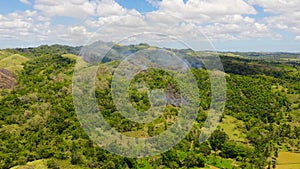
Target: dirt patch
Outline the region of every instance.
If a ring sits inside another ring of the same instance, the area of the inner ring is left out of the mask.
[[[9,71],[5,69],[0,69],[0,89],[9,89],[13,90],[15,86],[16,82],[16,78],[13,73],[12,73]]]

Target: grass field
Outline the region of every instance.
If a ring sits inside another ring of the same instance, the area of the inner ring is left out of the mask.
[[[283,152],[281,152],[280,151],[279,156],[277,160],[277,165],[276,169],[300,169],[300,153]]]
[[[1,60],[13,54],[11,54],[11,53],[3,51],[0,51],[0,60]]]
[[[23,56],[18,54],[13,54],[15,55],[11,55],[0,60],[0,68],[3,68],[8,70],[14,73],[16,73],[18,71],[22,70],[23,66],[22,68],[22,63],[23,63],[29,60],[29,59]]]
[[[226,134],[228,134],[230,140],[232,140],[245,143],[246,141],[247,143],[246,134],[244,134],[243,129],[245,129],[244,123],[241,121],[231,116],[225,116],[219,126],[223,129]]]
[[[229,159],[225,159],[217,156],[209,155],[208,157],[207,155],[207,160],[206,164],[210,164],[207,166],[211,168],[209,169],[219,169],[216,167],[227,169],[232,169],[234,165],[235,162],[233,160]]]
[[[79,56],[71,54],[66,54],[62,55],[63,57],[68,58],[74,60],[78,61],[77,62],[77,68],[80,68],[88,66],[88,63],[86,62]]]

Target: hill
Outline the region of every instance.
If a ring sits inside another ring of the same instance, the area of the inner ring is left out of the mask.
[[[7,56],[0,60],[0,68],[3,68],[15,73],[21,70],[22,70],[23,67],[22,64],[29,60],[29,59],[19,54],[12,54],[14,55]]]
[[[139,159],[121,157],[104,150],[93,142],[81,126],[74,108],[72,93],[72,81],[76,59],[82,67],[94,66],[92,60],[85,60],[77,56],[78,48],[57,45],[26,49],[12,49],[8,51],[11,55],[5,56],[3,66],[9,65],[13,66],[22,64],[23,68],[15,77],[17,81],[14,92],[3,92],[0,104],[0,168],[7,169],[12,167],[19,168],[27,168],[31,166],[51,167],[98,168],[200,168],[212,166],[220,168],[263,168],[276,166],[276,159],[280,151],[286,151],[295,152],[300,151],[300,120],[299,116],[300,108],[299,96],[300,92],[299,80],[300,70],[297,62],[288,62],[279,60],[273,61],[268,60],[264,61],[249,59],[241,53],[234,55],[220,54],[226,73],[227,87],[227,103],[222,121],[218,128],[205,143],[199,144],[200,130],[203,126],[210,108],[211,88],[207,70],[200,66],[202,64],[197,55],[189,50],[167,49],[187,60],[197,81],[199,88],[199,97],[200,108],[194,125],[189,134],[172,149],[157,156]],[[105,120],[119,132],[134,137],[149,137],[157,135],[165,131],[173,125],[180,112],[180,105],[169,103],[161,115],[151,123],[139,123],[130,121],[121,115],[116,108],[112,99],[111,92],[112,73],[120,63],[119,57],[118,51],[128,50],[134,52],[148,48],[147,44],[127,46],[117,46],[110,58],[99,64],[96,83],[96,90],[95,95]],[[162,70],[155,70],[151,69],[139,73],[131,82],[129,90],[131,103],[137,109],[143,111],[148,110],[151,105],[145,85],[152,89],[167,89],[173,92],[172,98],[176,99],[179,91],[173,78],[167,73]],[[278,164],[283,163],[280,155]],[[9,73],[2,70],[2,74],[9,75]],[[154,51],[158,47],[149,47]]]

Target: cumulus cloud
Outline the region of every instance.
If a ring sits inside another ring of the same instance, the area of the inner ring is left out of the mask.
[[[266,24],[257,22],[255,19],[248,16],[243,16],[246,14],[256,14],[257,12],[253,7],[242,0],[228,0],[231,2],[220,0],[190,0],[185,3],[181,0],[165,0],[159,1],[159,6],[158,10],[143,15],[136,12],[130,12],[114,2],[106,0],[106,4],[103,4],[103,6],[109,5],[111,11],[118,11],[113,14],[105,15],[108,13],[103,10],[102,17],[97,20],[88,20],[86,25],[93,27],[99,27],[102,32],[102,38],[107,39],[119,38],[140,32],[160,32],[166,34],[183,38],[185,40],[195,39],[195,37],[199,37],[200,40],[204,33],[209,38],[213,40],[226,39],[226,40],[259,38],[269,36],[275,36]],[[112,33],[112,30],[118,30],[116,31]]]
[[[232,39],[253,38],[267,36],[272,36],[271,30],[264,23],[259,23],[254,19],[243,15],[250,14],[256,14],[257,12],[253,7],[242,0],[230,0],[226,1],[220,0],[190,0],[185,3],[181,0],[163,0],[160,4],[159,10],[151,13],[147,14],[148,18],[154,22],[164,22],[168,24],[174,23],[187,22],[196,25],[192,28],[203,32],[210,38],[214,40],[223,39]],[[173,18],[169,16],[174,16]]]
[[[129,14],[134,14],[139,13],[135,10],[129,10],[124,8],[117,3],[113,0],[102,0],[98,2],[97,11],[97,16],[105,18],[107,17],[116,16],[123,16]]]
[[[81,45],[83,44],[91,37],[92,33],[93,32],[89,32],[86,27],[82,26],[75,26],[67,27],[63,25],[59,25],[55,27],[54,26],[51,30],[51,32],[49,32],[49,36],[51,36],[51,41],[57,43],[61,43],[75,45]]]
[[[189,0],[185,3],[181,0],[163,0],[160,5],[161,10],[163,10],[167,12],[176,12],[195,17],[199,14],[211,15],[218,16],[222,15],[241,14],[256,14],[256,10],[253,7],[242,0],[225,0],[227,1],[221,0]]]
[[[25,4],[30,5],[31,4],[29,0],[20,0],[20,2]]]
[[[36,18],[39,18],[39,19],[45,21],[41,24],[45,25],[49,25],[50,24],[46,18],[41,18],[38,15],[36,11],[32,11],[28,10],[24,12],[17,12],[11,13],[7,15],[0,15],[0,25],[1,29],[0,30],[0,34],[5,34],[10,36],[11,37],[18,37],[18,38],[25,35],[28,35],[36,31],[40,31],[42,30],[37,30],[37,27],[39,27],[41,23],[36,22]]]
[[[6,47],[12,47],[11,44],[20,44],[20,46],[28,46],[44,44],[49,44],[58,43],[74,45],[80,45],[87,41],[87,39],[93,34],[87,30],[84,26],[71,26],[59,25],[55,26],[51,24],[51,18],[42,15],[36,11],[27,10],[23,12],[15,12],[5,15],[0,15],[0,34],[1,48]]]
[[[264,20],[267,25],[272,28],[281,29],[292,33],[296,35],[295,39],[298,40],[297,36],[300,36],[300,21],[299,23],[300,17],[300,10],[299,5],[300,7],[300,1],[298,0],[275,0],[271,1],[265,0],[250,0],[249,3],[253,5],[257,5],[261,6],[264,10],[266,12],[273,14]]]
[[[84,44],[86,40],[94,36],[104,41],[118,41],[125,37],[138,33],[147,32],[155,32],[177,37],[185,41],[193,41],[193,43],[197,40],[201,41],[205,36],[214,41],[223,40],[236,40],[255,39],[269,37],[276,39],[281,36],[275,33],[272,29],[281,29],[289,31],[295,34],[295,40],[300,40],[300,12],[290,12],[300,10],[295,8],[300,1],[292,0],[273,0],[279,3],[272,3],[267,0],[250,0],[246,1],[242,0],[189,0],[185,2],[182,0],[146,0],[158,9],[154,11],[143,14],[134,9],[127,9],[123,7],[114,0],[71,0],[65,1],[41,0],[35,0],[33,11],[16,12],[5,15],[0,15],[0,28],[1,39],[5,38],[24,39],[35,39],[43,42],[75,44],[77,45]],[[80,23],[71,26],[63,25],[52,25],[53,16],[65,16],[77,18],[87,18],[84,23]],[[275,14],[260,20],[251,17],[258,13],[252,5],[258,5],[264,8],[266,11]],[[28,0],[22,0],[25,4]],[[93,32],[99,29],[97,33]]]
[[[20,12],[15,12],[5,15],[0,15],[0,40],[2,44],[1,47],[10,47],[8,43],[22,44],[24,45],[25,43],[30,44],[34,44],[37,42],[41,42],[41,38],[43,37],[47,37],[47,32],[50,26],[50,19],[39,15],[37,11],[33,11],[27,10],[28,11]]]
[[[95,15],[97,4],[95,1],[83,0],[69,0],[63,1],[43,0],[36,0],[34,6],[34,8],[49,16],[65,16],[79,18],[84,18],[86,17]]]
[[[264,8],[264,11],[274,13],[282,13],[291,12],[300,11],[299,7],[300,3],[300,1],[298,0],[271,0],[273,1],[265,0],[249,0],[249,4],[256,5],[258,5]]]
[[[160,6],[161,0],[146,0],[148,3],[155,7],[156,7]]]

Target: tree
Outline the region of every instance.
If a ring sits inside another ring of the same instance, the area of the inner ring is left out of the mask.
[[[59,164],[57,163],[58,162],[52,159],[51,159],[47,161],[47,167],[50,169],[60,169]]]
[[[82,164],[82,159],[81,155],[77,152],[73,152],[71,156],[71,164],[75,165],[78,164]]]
[[[205,142],[201,144],[195,148],[197,153],[201,153],[206,156],[210,155],[211,154],[211,150],[212,150],[208,142]]]
[[[229,139],[228,135],[224,132],[219,130],[217,130],[213,132],[209,140],[211,146],[213,150],[219,150],[221,149],[223,144]]]
[[[188,155],[185,160],[185,165],[187,168],[198,167],[203,167],[205,166],[204,157],[200,154],[198,154],[193,151],[191,152],[189,152]]]

